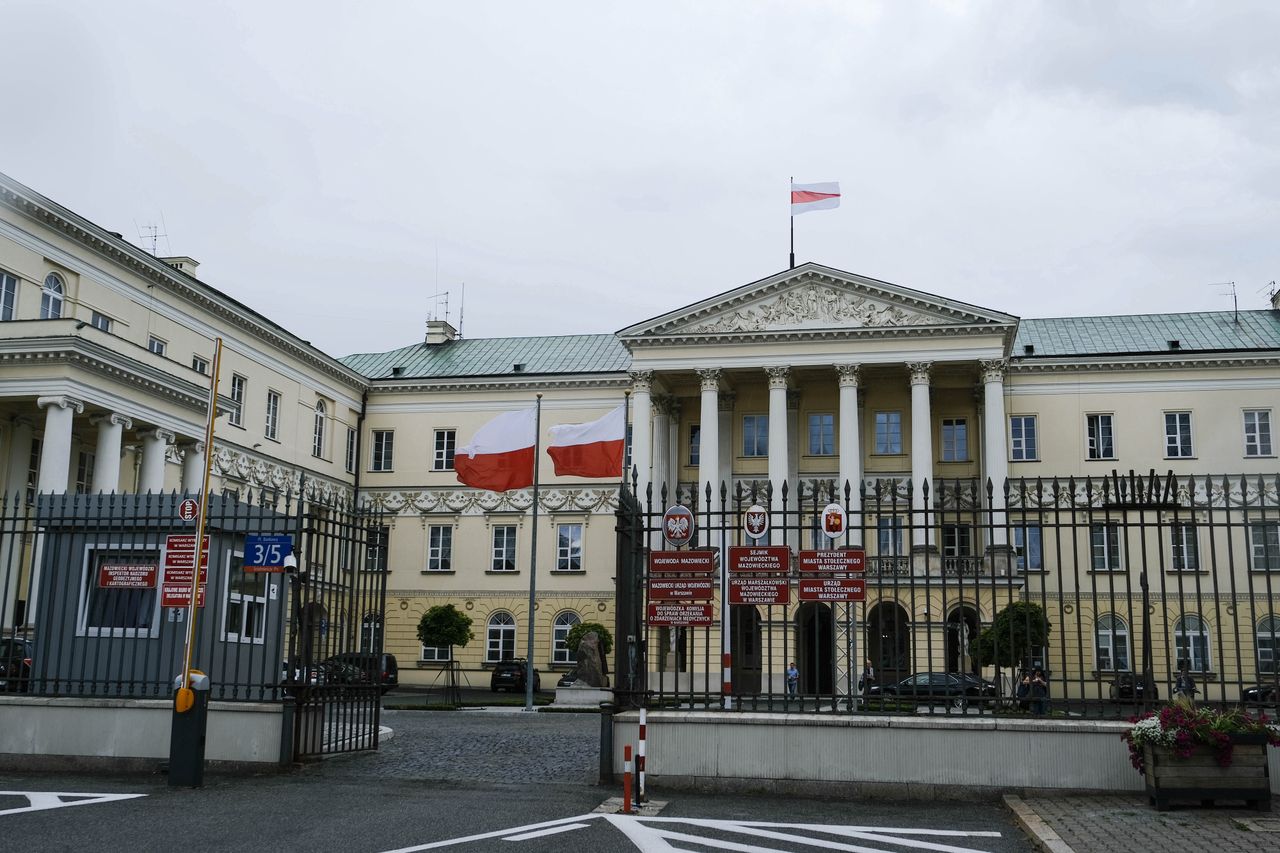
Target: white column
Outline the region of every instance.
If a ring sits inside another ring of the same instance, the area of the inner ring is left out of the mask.
[[[652,400],[654,414],[652,431],[653,451],[652,456],[655,503],[662,503],[662,490],[665,485],[669,496],[673,494],[674,486],[672,470],[670,466],[670,426],[672,406],[671,397],[664,395],[657,395]]]
[[[799,421],[801,394],[799,390],[792,389],[787,392],[787,450],[788,456],[787,477],[794,489],[799,490],[799,461],[801,454],[799,439],[802,433]]]
[[[142,457],[137,490],[139,494],[163,492],[164,487],[168,445],[173,442],[175,435],[171,432],[156,428],[139,433],[142,443]]]
[[[631,418],[632,428],[632,444],[631,451],[633,468],[638,471],[638,479],[636,485],[636,495],[643,505],[646,500],[647,489],[652,480],[652,407],[651,403],[652,371],[641,370],[631,372],[632,386]],[[629,482],[631,472],[626,472]]]
[[[667,467],[669,473],[668,488],[669,503],[674,503],[677,495],[681,465],[680,453],[681,449],[680,422],[681,406],[678,400],[670,397],[671,415],[669,427],[669,433]]]
[[[993,488],[991,546],[998,547],[1007,545],[1007,532],[1004,526],[1004,488],[1008,473],[1007,431],[1004,404],[1004,390],[1003,381],[1007,365],[1006,360],[981,360],[982,377],[984,388],[984,429],[985,449],[984,458],[986,473],[982,487],[985,493],[985,479],[990,479]]]
[[[700,427],[698,481],[695,490],[695,502],[699,508],[705,509],[707,488],[709,485],[714,493],[718,490],[719,462],[719,412],[718,401],[721,370],[717,368],[709,368],[696,370],[700,378]]]
[[[123,430],[132,428],[131,419],[116,413],[93,415],[90,420],[98,429],[94,469],[91,489],[93,493],[114,493],[119,491],[123,435]]]
[[[182,453],[182,492],[188,494],[200,494],[204,471],[204,441],[188,440],[180,443],[179,446]]]
[[[24,502],[32,447],[34,422],[29,418],[20,416],[12,419],[9,432],[10,437],[6,470],[7,477],[4,483],[3,504],[7,509],[7,513],[12,513]],[[5,537],[12,542],[15,537]]]
[[[862,528],[855,523],[856,515],[861,510],[860,489],[862,478],[862,462],[860,444],[860,424],[858,420],[858,397],[860,377],[860,365],[856,364],[836,365],[839,385],[838,440],[839,459],[837,491],[843,501],[846,483],[849,487],[849,502],[846,508],[850,515],[851,544],[861,544]]]
[[[727,490],[728,500],[732,502],[733,488],[732,466],[735,455],[733,444],[733,423],[736,400],[736,394],[732,393],[719,394],[718,401],[719,416],[718,423],[718,438],[719,442],[718,461],[718,480],[715,491],[714,503],[717,510],[720,506],[720,485],[723,484]]]
[[[923,513],[925,505],[922,485],[927,481],[929,485],[929,501],[932,506],[936,499],[932,481],[933,467],[932,424],[930,400],[930,378],[931,362],[917,362],[906,364],[910,372],[911,394],[911,447],[913,530],[913,548],[927,548],[932,539],[929,521]]]
[[[37,485],[37,493],[66,493],[69,485],[70,461],[72,438],[72,424],[75,415],[83,412],[83,402],[63,396],[37,398],[37,406],[46,410],[46,419],[41,448],[40,464]]]
[[[790,373],[789,367],[769,367],[765,369],[768,379],[768,478],[773,490],[770,506],[771,511],[776,513],[782,510],[782,487],[787,482],[789,472],[787,438],[787,395]],[[788,489],[788,501],[794,509],[795,493],[795,484],[791,483]],[[782,523],[781,517],[774,517],[772,524],[780,527]]]

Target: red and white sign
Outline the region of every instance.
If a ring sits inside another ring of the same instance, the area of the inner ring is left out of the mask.
[[[686,546],[692,539],[696,526],[696,520],[691,510],[683,506],[677,505],[668,509],[664,514],[662,524],[662,530],[665,540],[674,547]]]
[[[675,573],[708,574],[715,572],[716,551],[665,551],[649,552],[649,573]]]
[[[743,518],[743,527],[747,536],[753,540],[759,540],[767,534],[770,526],[768,510],[759,505],[753,505],[745,511]]]
[[[865,600],[865,579],[859,578],[816,577],[818,578],[799,578],[798,600],[803,601],[849,602]]]
[[[728,550],[728,568],[731,573],[786,573],[790,571],[791,551],[787,546],[731,546]]]
[[[168,535],[162,557],[163,575],[161,586],[161,607],[189,607],[195,561],[195,535]],[[205,535],[200,557],[200,571],[197,606],[204,607],[209,553],[209,537]]]
[[[799,552],[798,568],[800,572],[817,573],[862,573],[865,568],[865,553],[860,547],[837,550],[803,550]]]
[[[196,500],[188,498],[183,500],[180,504],[178,510],[178,518],[184,521],[191,521],[196,519],[199,511],[199,505]]]
[[[788,604],[790,600],[788,581],[769,578],[747,577],[730,577],[728,581],[729,587],[729,604],[734,605],[761,605]]]
[[[714,624],[712,604],[686,603],[649,603],[646,622],[649,626],[668,627],[708,627]]]
[[[714,596],[714,585],[711,577],[695,578],[672,578],[661,577],[649,579],[648,597],[650,601],[711,601]]]
[[[98,577],[97,584],[98,588],[118,589],[139,588],[155,588],[158,569],[156,563],[148,564],[101,564],[98,569]]]
[[[832,539],[836,539],[846,533],[846,517],[843,507],[836,503],[830,503],[823,510],[821,516],[823,533]]]

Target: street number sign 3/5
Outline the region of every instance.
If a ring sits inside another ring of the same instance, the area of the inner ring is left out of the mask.
[[[243,566],[246,571],[283,571],[285,558],[291,554],[293,549],[292,537],[288,535],[247,535],[245,539]]]

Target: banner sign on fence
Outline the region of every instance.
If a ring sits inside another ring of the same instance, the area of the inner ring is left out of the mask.
[[[714,572],[717,552],[709,550],[705,551],[661,551],[649,552],[649,573],[676,573],[709,574]]]
[[[801,572],[840,573],[862,573],[865,567],[865,553],[860,547],[837,550],[803,550],[799,552],[798,568]]]
[[[709,627],[714,625],[712,604],[686,603],[648,603],[647,623],[649,626],[666,627]]]
[[[825,577],[821,578],[799,578],[798,600],[803,601],[850,602],[865,600],[865,580],[861,578],[844,578]]]
[[[714,596],[713,582],[710,577],[700,578],[664,578],[649,579],[648,597],[650,601],[711,601]]]
[[[757,572],[766,573],[788,573],[790,569],[791,551],[787,546],[731,546],[728,550],[728,564],[729,572],[734,573],[740,572],[745,573]]]
[[[158,571],[157,564],[101,564],[99,568],[97,586],[101,588],[114,589],[141,588],[155,588]]]
[[[246,535],[244,547],[243,568],[245,572],[283,572],[285,567],[285,558],[291,554],[293,549],[292,535]]]
[[[789,604],[789,581],[769,578],[743,577],[730,577],[728,581],[729,587],[729,603],[733,605],[760,605]]]
[[[164,568],[161,592],[161,607],[186,607],[190,605],[190,593],[195,563],[195,534],[167,535],[162,561]],[[209,553],[209,537],[205,535],[200,558],[200,573],[197,606],[204,607]]]

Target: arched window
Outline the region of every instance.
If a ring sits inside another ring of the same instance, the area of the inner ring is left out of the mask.
[[[576,663],[576,655],[566,644],[567,635],[571,628],[580,623],[581,619],[578,614],[572,611],[567,611],[557,615],[554,620],[553,627],[552,664],[569,664]]]
[[[1098,617],[1095,626],[1095,636],[1096,668],[1101,671],[1130,671],[1128,628],[1124,620],[1113,614],[1106,614]]]
[[[65,292],[65,288],[61,277],[56,273],[49,273],[46,277],[43,284],[40,314],[41,319],[59,319],[62,315],[63,303]]]
[[[485,662],[492,663],[515,657],[516,639],[516,621],[512,615],[503,611],[498,611],[490,615],[487,625],[486,650]]]
[[[1273,675],[1278,672],[1277,657],[1278,646],[1280,646],[1280,617],[1272,615],[1262,618],[1257,625],[1256,636],[1258,675]]]
[[[1188,661],[1191,672],[1209,672],[1211,660],[1207,624],[1198,614],[1186,614],[1177,621],[1174,632],[1176,654],[1173,668],[1176,672],[1180,668],[1182,660]]]
[[[313,456],[322,458],[325,446],[325,426],[327,418],[327,412],[325,404],[323,400],[316,402],[314,417],[313,444]]]

